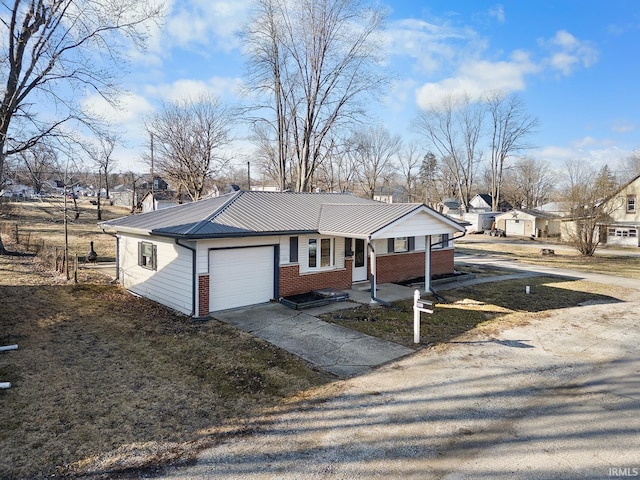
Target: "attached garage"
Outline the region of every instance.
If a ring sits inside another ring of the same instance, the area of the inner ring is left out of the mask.
[[[210,312],[267,302],[275,297],[275,257],[274,246],[262,246],[257,247],[218,249],[211,250],[209,254],[210,287],[209,304]]]

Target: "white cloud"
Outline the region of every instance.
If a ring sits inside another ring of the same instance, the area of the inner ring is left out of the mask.
[[[611,127],[612,132],[623,134],[633,132],[637,130],[637,125],[629,122],[623,121],[616,121]]]
[[[194,100],[203,95],[209,94],[221,99],[226,99],[235,98],[239,89],[242,85],[242,80],[235,78],[214,77],[206,81],[202,80],[179,79],[171,83],[149,86],[144,89],[149,96],[157,97],[161,100],[173,103],[184,100]]]
[[[570,75],[579,65],[587,68],[593,65],[598,59],[598,51],[592,42],[580,40],[565,30],[560,30],[550,39],[538,42],[550,52],[547,61],[551,69],[559,71],[564,75]]]
[[[138,122],[141,117],[153,110],[153,106],[145,98],[137,94],[129,93],[118,99],[118,107],[114,107],[99,95],[94,95],[86,97],[83,102],[83,109],[88,112],[98,115],[117,127],[123,125]]]
[[[237,33],[249,16],[251,0],[233,0],[227,1],[217,0],[191,0],[187,1],[174,2],[166,19],[165,40],[170,46],[177,45],[184,48],[208,46],[228,52],[238,47]]]
[[[497,90],[509,92],[522,90],[526,87],[525,76],[539,71],[539,66],[534,63],[524,51],[516,51],[509,61],[492,62],[485,60],[474,60],[460,66],[456,76],[448,78],[436,83],[428,83],[419,88],[416,93],[417,104],[422,108],[439,104],[450,95],[456,96],[467,95],[473,99],[477,99],[489,92]]]
[[[502,5],[499,4],[489,10],[489,15],[497,20],[497,22],[501,24],[505,22],[506,18],[504,8]]]
[[[477,38],[472,30],[460,28],[454,28],[447,25],[439,25],[416,19],[405,19],[391,23],[385,31],[383,37],[386,44],[386,49],[390,55],[410,57],[415,60],[417,70],[428,73],[433,73],[454,62],[456,57],[462,55]]]

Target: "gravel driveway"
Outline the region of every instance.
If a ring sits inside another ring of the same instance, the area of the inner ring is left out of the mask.
[[[481,478],[558,479],[611,478],[640,471],[640,301],[579,307],[537,315],[529,324],[508,327],[500,331],[477,331],[447,345],[424,350],[362,376],[328,385],[311,398],[255,420],[256,433],[234,438],[201,453],[195,466],[167,470],[160,479],[340,479],[389,478],[444,479]]]

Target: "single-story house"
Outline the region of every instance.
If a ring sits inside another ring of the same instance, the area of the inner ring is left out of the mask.
[[[545,212],[533,209],[515,209],[510,211],[495,215],[496,228],[504,230],[507,236],[532,236],[537,237],[560,236],[560,218]]]
[[[125,288],[191,316],[206,317],[211,312],[266,302],[318,289],[350,289],[353,283],[370,281],[372,300],[376,297],[377,283],[398,282],[425,276],[425,290],[430,290],[430,280],[433,275],[453,272],[453,240],[455,233],[464,233],[464,228],[453,220],[421,204],[385,204],[347,194],[236,191],[225,195],[165,209],[99,223],[104,231],[117,237],[117,279]]]

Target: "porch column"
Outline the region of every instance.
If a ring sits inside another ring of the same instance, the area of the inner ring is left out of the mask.
[[[376,256],[375,251],[370,241],[369,240],[368,245],[371,252],[370,256],[371,286],[370,290],[371,294],[371,299],[370,303],[373,304],[377,303],[376,299],[377,297],[377,293],[376,270]]]
[[[430,293],[431,285],[431,235],[426,235],[425,238],[425,284],[424,289],[425,293]]]

